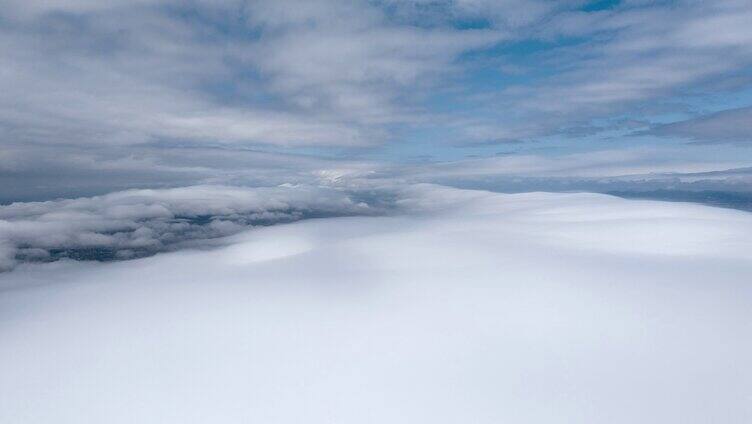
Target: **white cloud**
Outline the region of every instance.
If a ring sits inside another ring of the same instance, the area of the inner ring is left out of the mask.
[[[47,260],[62,257],[93,259],[110,259],[149,255],[160,251],[185,247],[187,243],[201,242],[239,232],[252,226],[294,221],[305,217],[343,215],[372,214],[378,212],[364,203],[352,200],[346,193],[329,188],[312,186],[284,186],[264,188],[252,188],[217,186],[192,186],[179,188],[151,190],[128,190],[95,197],[39,202],[15,203],[0,207],[0,270],[10,269],[19,261]]]
[[[66,3],[17,2],[1,12],[7,23],[2,30],[3,77],[0,82],[5,101],[0,103],[0,135],[9,140],[85,145],[132,144],[165,139],[291,146],[365,146],[385,140],[384,125],[413,120],[398,99],[410,87],[417,93],[437,75],[446,73],[459,53],[491,44],[500,38],[499,32],[420,28],[406,23],[389,23],[382,10],[366,2],[355,4],[333,0],[282,4],[271,1],[181,4],[168,1],[133,3],[70,2]]]
[[[665,113],[685,112],[694,103],[701,102],[711,96],[731,96],[740,89],[750,85],[749,70],[752,65],[752,30],[747,23],[752,19],[752,9],[747,1],[728,0],[704,2],[690,1],[622,4],[612,9],[598,12],[562,11],[534,26],[528,35],[529,39],[551,44],[539,51],[531,51],[524,63],[532,78],[499,90],[477,94],[470,116],[463,119],[454,118],[457,131],[470,143],[504,138],[527,139],[566,133],[568,129],[596,119],[606,119],[626,115],[648,120]],[[472,132],[480,127],[483,133],[480,138]],[[508,60],[519,60],[510,53]]]
[[[71,262],[26,266],[1,276],[0,420],[4,422],[244,422],[527,422],[632,423],[636,422],[747,423],[752,417],[749,402],[752,375],[746,365],[752,352],[748,331],[752,295],[746,276],[752,273],[751,214],[693,205],[629,201],[593,194],[493,194],[419,185],[402,193],[414,214],[388,218],[333,218],[258,229],[232,237],[231,246],[211,251],[182,251],[134,261],[97,265]]]
[[[697,192],[711,190],[725,193],[722,198],[678,197],[657,193],[658,197],[699,201],[744,209],[749,207],[745,201],[752,175],[745,161],[707,157],[700,154],[690,160],[671,149],[637,149],[604,151],[555,156],[513,155],[448,162],[394,166],[363,162],[332,161],[238,150],[187,148],[163,152],[159,161],[155,161],[149,150],[133,151],[129,161],[108,160],[94,156],[67,155],[64,162],[50,158],[49,166],[7,151],[5,163],[0,157],[0,170],[24,180],[26,166],[43,166],[57,184],[46,183],[29,194],[25,186],[3,192],[6,196],[35,198],[71,185],[71,197],[110,190],[133,183],[136,174],[145,185],[171,186],[200,181],[214,184],[183,187],[117,191],[101,196],[38,202],[18,202],[0,207],[0,241],[3,245],[2,268],[11,268],[19,261],[53,260],[62,257],[106,260],[141,256],[203,243],[241,230],[257,223],[278,223],[311,216],[372,214],[398,209],[403,197],[400,187],[418,183],[438,183],[453,186],[507,192],[536,191],[578,191],[617,192],[632,195],[658,190]],[[77,171],[80,163],[93,167],[95,172]],[[252,188],[248,185],[262,185],[268,188]],[[236,186],[218,185],[230,181]]]
[[[353,173],[342,181],[353,181],[361,184],[378,182],[391,186],[397,181],[405,183],[435,183],[459,188],[478,189],[509,193],[537,191],[556,192],[589,192],[615,194],[620,196],[701,203],[750,211],[752,207],[752,168],[741,150],[738,155],[720,155],[710,146],[694,146],[696,151],[691,154],[679,148],[635,148],[554,155],[514,154],[485,158],[475,158],[456,161],[428,163],[374,168],[370,173]]]
[[[350,2],[331,0],[279,3],[275,1],[177,3],[169,1],[117,2],[63,1],[12,1],[0,13],[4,24],[0,30],[0,144],[0,183],[10,187],[2,200],[89,194],[136,186],[238,182],[239,175],[214,166],[205,166],[180,148],[239,149],[262,146],[289,152],[302,147],[318,153],[323,146],[351,149],[377,146],[385,142],[410,143],[425,136],[414,132],[427,130],[438,135],[431,143],[480,143],[531,140],[550,134],[571,135],[583,128],[592,135],[602,129],[590,120],[632,112],[644,121],[681,96],[723,91],[747,85],[743,71],[749,67],[749,30],[744,25],[750,12],[745,2],[686,2],[677,7],[628,3],[608,10],[588,13],[577,11],[583,2],[507,1],[408,1]],[[493,70],[517,69],[514,79],[469,85],[478,70],[493,81]],[[113,181],[108,187],[95,187],[74,193],[61,188],[101,184]],[[517,58],[517,42],[532,41],[530,51]],[[480,56],[466,54],[494,46]],[[297,170],[291,172],[290,182],[298,182]],[[707,27],[724,27],[708,36]],[[58,170],[59,179],[49,177],[52,169]],[[104,171],[109,178],[90,178]],[[536,50],[538,40],[548,47]],[[452,114],[439,113],[448,106]],[[248,165],[246,174],[258,169]]]
[[[685,1],[681,6],[647,7],[619,10],[606,14],[595,15],[588,21],[576,26],[590,34],[611,33],[601,43],[597,37],[594,42],[571,51],[570,59],[577,60],[573,71],[554,78],[559,83],[542,92],[542,96],[534,101],[537,108],[563,110],[574,107],[596,109],[627,102],[666,98],[680,90],[693,91],[689,84],[700,85],[712,77],[722,77],[726,74],[751,66],[749,42],[752,38],[752,31],[746,23],[752,16],[748,2],[731,1],[707,2]],[[723,28],[723,31],[710,31],[709,28]],[[570,16],[562,15],[561,20],[566,21]]]

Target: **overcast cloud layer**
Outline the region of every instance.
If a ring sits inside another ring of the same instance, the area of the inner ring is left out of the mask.
[[[99,194],[135,187],[168,187],[209,183],[265,185],[300,182],[300,174],[315,168],[422,158],[433,161],[460,160],[470,154],[488,157],[500,152],[547,155],[593,150],[623,149],[697,141],[718,146],[712,156],[750,160],[748,110],[752,101],[752,8],[747,0],[697,1],[465,1],[273,1],[184,2],[150,1],[6,1],[0,11],[0,166],[1,202]],[[673,153],[690,160],[702,152],[685,145]]]

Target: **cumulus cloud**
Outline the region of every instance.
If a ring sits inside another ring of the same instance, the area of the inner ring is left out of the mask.
[[[267,225],[298,220],[305,217],[372,214],[378,212],[365,203],[354,200],[345,193],[329,188],[310,186],[284,186],[265,188],[250,188],[219,186],[191,186],[181,188],[149,190],[130,190],[94,197],[38,202],[15,203],[0,207],[0,269],[7,270],[20,261],[45,261],[63,258],[98,260],[126,259],[150,255],[160,251],[174,249],[236,233],[256,225]]]
[[[421,185],[406,189],[402,204],[414,212],[402,216],[332,218],[257,229],[231,237],[231,245],[211,251],[185,251],[105,265],[65,262],[29,265],[1,276],[0,419],[4,422],[198,422],[213,421],[454,423],[458,422],[701,423],[709,422],[746,423],[752,418],[749,402],[751,341],[747,338],[752,296],[747,276],[752,273],[751,214],[693,205],[625,200],[596,194],[494,194]]]
[[[162,1],[90,3],[11,2],[3,10],[3,77],[0,82],[6,101],[0,105],[0,124],[5,139],[64,144],[113,145],[132,144],[168,139],[293,146],[310,145],[365,146],[384,138],[381,125],[404,121],[397,97],[404,89],[419,80],[425,84],[432,75],[444,72],[457,54],[492,43],[501,36],[493,31],[427,29],[406,23],[390,22],[381,10],[366,2],[329,1],[284,3],[264,1],[215,3]]]

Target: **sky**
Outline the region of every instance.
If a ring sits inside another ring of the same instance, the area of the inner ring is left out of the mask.
[[[474,170],[499,157],[522,157],[521,161],[570,161],[572,168],[592,166],[591,156],[620,156],[633,165],[610,175],[739,171],[752,165],[752,29],[752,8],[747,0],[697,1],[566,1],[521,0],[351,1],[325,0],[299,1],[25,1],[5,0],[0,11],[0,165],[1,203],[86,196],[133,188],[166,188],[200,184],[271,186],[285,183],[318,182],[320,174],[383,172],[448,163]],[[507,173],[503,159],[494,171]]]
[[[748,0],[225,0],[0,0],[0,423],[501,423],[746,424],[752,422],[752,85],[752,2]]]

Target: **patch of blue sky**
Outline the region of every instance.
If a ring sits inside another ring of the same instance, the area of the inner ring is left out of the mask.
[[[597,0],[593,1],[590,1],[581,7],[581,11],[589,12],[593,12],[612,9],[619,6],[621,2],[620,0]]]
[[[547,63],[547,55],[557,49],[572,47],[588,40],[584,38],[574,37],[564,37],[554,40],[524,40],[503,42],[489,48],[477,50],[465,53],[457,59],[457,63],[462,67],[464,72],[454,77],[450,82],[455,86],[460,87],[463,94],[474,93],[496,93],[513,86],[531,86],[548,78],[558,75],[560,71],[557,67]]]
[[[687,119],[688,118],[698,114],[705,114],[719,112],[725,110],[752,106],[752,87],[743,87],[716,93],[708,93],[701,96],[690,96],[683,100],[687,103],[688,107]]]

